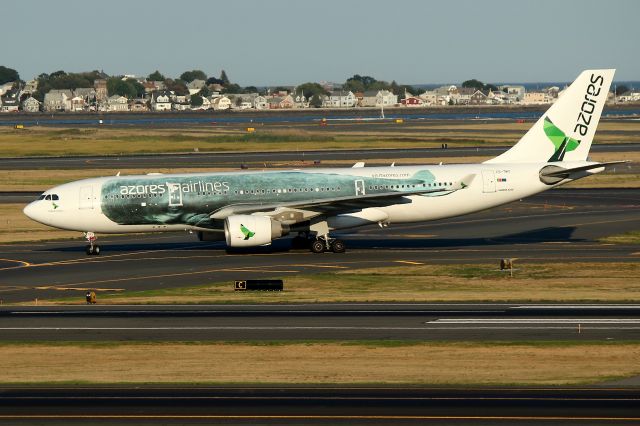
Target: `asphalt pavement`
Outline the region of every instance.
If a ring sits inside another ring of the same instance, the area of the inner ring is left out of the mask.
[[[271,246],[227,253],[222,242],[199,242],[194,234],[178,233],[117,237],[99,236],[102,255],[87,257],[84,252],[85,242],[81,240],[25,243],[0,245],[0,298],[5,302],[32,301],[37,298],[83,297],[85,290],[96,289],[101,293],[128,290],[145,290],[195,285],[255,278],[284,278],[297,274],[386,266],[401,267],[411,263],[449,264],[466,263],[497,263],[504,258],[518,258],[521,263],[570,261],[593,262],[639,262],[640,250],[637,245],[605,244],[598,241],[600,237],[636,230],[640,222],[640,189],[573,190],[554,190],[498,208],[466,216],[425,223],[391,225],[384,229],[372,226],[334,234],[347,242],[347,252],[343,254],[328,253],[314,254],[307,250],[290,250],[290,239],[278,239]]]

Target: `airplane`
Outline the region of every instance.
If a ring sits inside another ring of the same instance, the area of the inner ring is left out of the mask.
[[[509,203],[602,171],[619,161],[602,163],[590,161],[588,155],[615,71],[611,69],[585,70],[517,143],[501,155],[479,164],[366,167],[361,162],[350,168],[271,171],[246,171],[218,173],[158,174],[90,178],[64,184],[48,190],[24,208],[24,214],[35,221],[57,228],[84,232],[89,244],[85,247],[87,255],[99,255],[101,247],[96,244],[96,233],[142,233],[184,230],[196,232],[200,241],[225,241],[229,249],[269,245],[275,239],[297,232],[292,244],[294,248],[307,247],[314,253],[332,252],[341,253],[346,251],[345,242],[330,235],[334,231],[374,224],[384,227],[397,223],[429,221],[472,213]]]

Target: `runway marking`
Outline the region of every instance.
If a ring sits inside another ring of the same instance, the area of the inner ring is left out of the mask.
[[[400,263],[414,265],[424,265],[424,263],[411,261],[398,260],[393,262],[398,263]]]
[[[17,260],[13,259],[0,258],[0,261],[10,262],[17,263],[21,264],[20,267],[29,266],[33,265],[32,264],[26,261]],[[6,268],[2,268],[1,270],[5,269]]]
[[[96,280],[74,283],[64,284],[69,287],[84,285],[95,283],[120,282],[158,278],[165,278],[169,277],[193,275],[221,272],[258,272],[281,273],[298,273],[301,271],[295,270],[272,270],[270,269],[261,271],[262,267],[256,267],[254,268],[231,268],[213,269],[201,271],[194,271],[178,273],[143,276],[126,277],[122,278],[112,279]]]
[[[444,324],[561,324],[565,323],[578,324],[578,323],[585,324],[640,324],[640,319],[635,318],[631,319],[604,318],[600,319],[586,318],[568,319],[562,318],[556,319],[550,318],[512,319],[499,318],[479,319],[452,319],[444,318],[426,322],[429,324],[437,323]]]
[[[48,286],[40,286],[34,288],[40,290],[49,290],[68,291],[72,290],[81,291],[88,291],[92,290],[97,291],[124,291],[127,289],[121,288],[97,288],[93,287],[89,288],[71,287]]]
[[[1,414],[0,419],[115,419],[125,420],[130,419],[140,420],[144,419],[155,420],[207,419],[212,420],[482,420],[505,421],[569,421],[576,422],[593,421],[639,422],[640,417],[580,416],[470,416],[388,415],[205,415],[155,415],[135,414],[131,415],[103,414],[98,415],[84,414],[80,415],[68,414],[53,414],[49,415],[43,414],[11,415]]]

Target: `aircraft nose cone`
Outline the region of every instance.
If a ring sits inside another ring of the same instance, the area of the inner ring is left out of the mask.
[[[38,210],[35,202],[33,202],[29,204],[23,209],[23,212],[26,216],[35,221],[39,222],[38,217],[37,210]]]

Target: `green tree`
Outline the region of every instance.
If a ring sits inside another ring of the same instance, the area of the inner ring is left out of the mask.
[[[224,69],[221,71],[220,78],[218,79],[222,80],[223,83],[221,84],[228,85],[230,84],[230,81]]]
[[[203,102],[203,99],[201,95],[199,94],[194,94],[190,96],[191,104],[193,107],[197,107],[202,106]]]
[[[162,74],[157,70],[147,76],[147,79],[150,81],[163,81],[166,79],[164,75]]]
[[[615,94],[616,96],[620,96],[624,94],[630,90],[626,85],[616,85],[615,90]]]
[[[242,87],[236,84],[227,84],[229,85],[225,85],[225,86],[221,92],[221,93],[225,94],[230,93],[243,93],[243,91]]]
[[[14,69],[3,66],[0,66],[0,84],[4,84],[10,82],[19,80],[19,73]]]
[[[190,71],[186,71],[180,75],[180,79],[188,83],[192,82],[192,81],[197,79],[206,81],[207,80],[207,76],[203,71],[199,70],[192,70]]]
[[[176,95],[185,96],[189,94],[189,91],[184,81],[177,79],[179,80],[166,79],[164,82],[167,89],[168,90],[175,92]]]
[[[295,92],[297,93],[302,92],[307,99],[311,98],[315,95],[324,95],[328,94],[324,87],[317,83],[307,82],[296,87]]]
[[[472,80],[467,80],[462,83],[462,87],[465,88],[473,88],[478,90],[482,90],[483,89],[485,85],[480,81],[476,79],[470,79]]]
[[[211,95],[211,91],[206,85],[197,93],[201,96],[205,97],[209,97]]]
[[[310,105],[316,108],[318,108],[322,107],[323,102],[321,96],[318,94],[314,94],[311,98],[309,104],[310,102]]]
[[[248,86],[243,89],[243,93],[258,93],[259,91],[257,87],[253,86]]]

